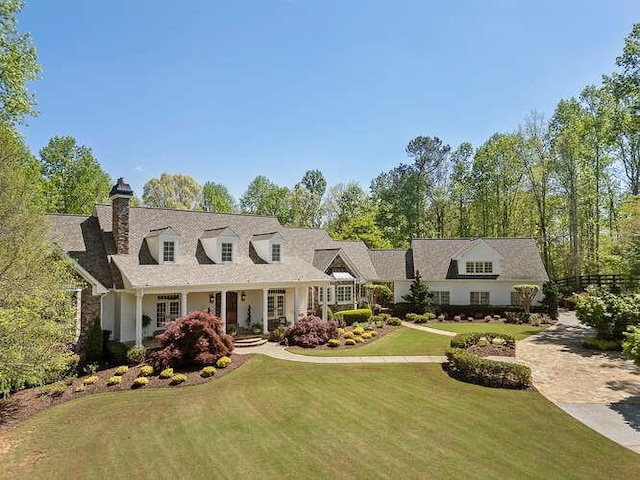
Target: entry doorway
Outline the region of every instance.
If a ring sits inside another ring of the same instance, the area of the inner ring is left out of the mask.
[[[226,292],[226,323],[227,327],[231,326],[235,326],[237,329],[237,310],[238,296],[237,292]],[[221,318],[221,294],[219,291],[216,295],[216,315]]]

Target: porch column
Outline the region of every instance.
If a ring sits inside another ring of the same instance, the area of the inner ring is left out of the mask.
[[[315,286],[310,286],[312,287],[308,287],[310,291],[310,293],[311,305],[308,305],[307,308],[308,312],[309,310],[313,311],[314,316],[315,314],[316,309],[315,298]]]
[[[326,286],[322,286],[323,291],[322,300],[322,320],[326,321],[328,318],[328,287]]]
[[[222,323],[224,333],[225,331],[226,333],[226,317],[227,313],[226,300],[226,295],[227,291],[222,289],[221,293],[220,308],[220,316]]]
[[[263,288],[263,333],[266,334],[268,333],[268,290],[267,288]]]
[[[181,292],[181,316],[183,317],[187,315],[187,292]]]
[[[135,319],[135,347],[142,347],[142,310],[143,290],[137,290],[136,293]]]
[[[294,317],[292,320],[294,323],[298,321],[299,317],[300,310],[299,299],[299,291],[298,286],[294,287]]]

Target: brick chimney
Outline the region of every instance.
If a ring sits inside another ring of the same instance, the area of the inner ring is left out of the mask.
[[[122,176],[113,187],[110,192],[110,198],[112,201],[112,232],[117,254],[129,254],[129,203],[132,196],[133,192],[130,186]]]

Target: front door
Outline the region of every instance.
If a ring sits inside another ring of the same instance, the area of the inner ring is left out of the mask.
[[[227,325],[237,326],[237,302],[238,296],[237,292],[226,292],[226,321]]]
[[[237,299],[238,297],[237,292],[226,292],[226,324],[236,326],[237,324]],[[221,318],[221,294],[219,291],[216,295],[215,315]]]

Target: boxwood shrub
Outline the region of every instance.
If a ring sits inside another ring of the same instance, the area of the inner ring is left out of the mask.
[[[485,338],[489,343],[493,343],[493,340],[497,338],[504,340],[506,346],[511,347],[515,347],[515,336],[506,333],[486,332],[468,332],[466,333],[460,333],[453,337],[450,343],[451,348],[455,348],[466,349],[474,345],[478,344],[481,338]]]
[[[338,339],[330,339],[327,343],[328,346],[333,348],[337,347],[341,345],[341,341]]]
[[[172,377],[174,373],[174,372],[173,368],[167,368],[163,370],[162,370],[160,374],[159,375],[160,378],[164,379],[168,379]]]
[[[449,362],[448,367],[449,373],[454,377],[466,382],[477,384],[490,387],[514,389],[523,389],[531,386],[531,370],[528,366],[519,364],[491,360],[479,357],[472,353],[460,348],[451,348],[447,350],[446,355]]]
[[[351,325],[355,322],[367,322],[372,316],[372,311],[368,307],[363,309],[349,310],[345,310],[340,312],[341,317],[346,325]]]
[[[396,317],[390,317],[385,320],[388,325],[395,326],[399,326],[401,325],[401,321],[400,318]]]

